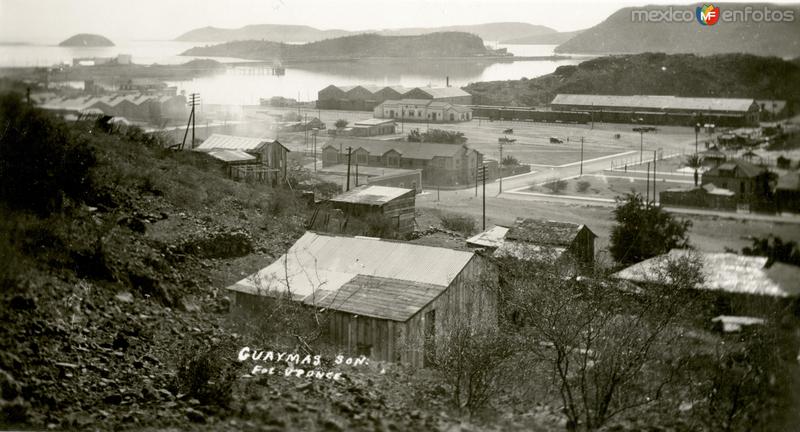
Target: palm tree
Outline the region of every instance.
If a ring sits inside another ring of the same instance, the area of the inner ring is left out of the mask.
[[[699,168],[703,166],[703,160],[701,156],[697,154],[692,154],[686,157],[686,166],[694,169],[694,182],[695,188],[698,184],[698,172]]]

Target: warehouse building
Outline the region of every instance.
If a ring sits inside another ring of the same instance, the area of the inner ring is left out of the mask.
[[[424,87],[408,88],[401,86],[374,86],[370,85],[340,86],[330,85],[318,92],[317,108],[322,109],[345,110],[370,111],[383,102],[391,100],[410,99],[417,99],[441,102],[446,102],[456,105],[471,105],[473,96],[459,88],[449,87]]]
[[[760,108],[754,99],[742,98],[708,98],[653,95],[634,95],[630,96],[573,94],[558,94],[549,105],[553,111],[575,111],[592,113],[593,121],[604,122],[688,125],[711,122],[719,126],[737,126],[754,124],[758,122]]]
[[[463,145],[358,139],[337,139],[323,146],[323,167],[348,163],[348,147],[352,151],[350,158],[351,165],[422,170],[422,180],[424,184],[446,186],[471,184],[475,183],[476,167],[483,163],[483,155],[475,150]]]
[[[373,115],[377,118],[401,120],[408,122],[417,122],[436,123],[470,121],[472,118],[472,111],[470,107],[463,105],[455,105],[449,102],[445,102],[426,99],[403,99],[401,100],[392,100],[383,102],[374,109]]]

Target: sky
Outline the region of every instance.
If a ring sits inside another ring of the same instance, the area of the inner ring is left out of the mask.
[[[77,33],[98,33],[116,41],[127,40],[170,40],[191,29],[208,26],[234,28],[252,24],[302,24],[323,29],[361,30],[406,27],[424,27],[509,21],[546,25],[560,31],[583,29],[598,24],[621,7],[640,6],[655,3],[630,0],[377,0],[0,0],[0,41],[11,42],[56,43]],[[667,1],[662,4],[689,4],[693,1]],[[772,3],[792,3],[792,1],[776,1]]]

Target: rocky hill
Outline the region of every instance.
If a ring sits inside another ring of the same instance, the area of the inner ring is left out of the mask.
[[[114,42],[103,36],[95,34],[77,34],[59,43],[59,46],[66,47],[105,47],[114,46]]]
[[[621,95],[648,94],[705,97],[735,97],[770,98],[800,101],[800,88],[795,84],[800,78],[800,67],[795,63],[776,58],[742,54],[731,54],[708,56],[698,56],[690,54],[673,55],[646,53],[645,54],[602,57],[582,62],[576,66],[561,66],[554,73],[532,79],[472,83],[464,89],[473,95],[473,100],[479,104],[519,106],[534,106],[548,104],[557,93],[617,94]]]
[[[423,27],[375,30],[348,31],[344,30],[322,30],[307,26],[293,25],[263,24],[245,26],[237,29],[228,29],[209,27],[195,29],[178,36],[175,40],[194,42],[226,42],[248,40],[263,40],[275,42],[291,42],[295,43],[314,42],[326,39],[359,34],[373,33],[385,36],[406,36],[445,32],[463,32],[475,34],[485,40],[497,41],[522,37],[555,33],[556,31],[548,27],[526,23],[516,22],[502,22],[471,25],[461,25],[438,27]]]
[[[384,36],[369,34],[342,37],[300,45],[285,44],[266,41],[240,41],[189,49],[181,54],[191,56],[223,56],[259,60],[279,59],[284,60],[341,60],[367,58],[404,57],[417,58],[472,57],[489,55],[492,51],[485,47],[482,40],[477,36],[465,33],[451,32],[412,36]]]
[[[618,54],[653,52],[676,53],[693,53],[704,55],[727,53],[746,53],[787,57],[800,56],[800,25],[796,22],[800,17],[800,6],[757,3],[713,3],[720,8],[721,20],[712,26],[701,25],[695,18],[688,22],[646,22],[633,19],[632,13],[671,10],[688,13],[692,17],[698,5],[665,5],[623,8],[613,14],[604,21],[565,42],[555,50],[561,53]],[[724,22],[725,13],[744,13],[746,8],[762,12],[766,9],[778,13],[791,13],[794,19],[776,22],[748,20]]]

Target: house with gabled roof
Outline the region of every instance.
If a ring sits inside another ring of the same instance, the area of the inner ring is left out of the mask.
[[[496,325],[495,295],[484,285],[485,278],[496,278],[496,273],[488,262],[476,253],[365,237],[353,237],[306,232],[285,254],[264,268],[226,288],[233,294],[235,311],[258,314],[263,311],[263,303],[283,298],[314,308],[322,315],[330,342],[349,355],[365,355],[374,360],[406,363],[418,367],[427,366],[437,344],[457,319],[469,319],[473,324]]]
[[[476,168],[483,163],[483,154],[464,145],[453,144],[422,143],[399,141],[389,141],[338,137],[322,146],[323,167],[348,163],[348,149],[351,150],[350,161],[351,165],[422,170],[422,182],[428,185],[462,185],[475,183]]]
[[[733,159],[724,162],[717,166],[708,170],[702,174],[701,181],[702,185],[712,184],[716,187],[733,191],[735,200],[741,203],[754,203],[768,198],[771,192],[771,174],[765,167],[756,165],[741,159]]]

